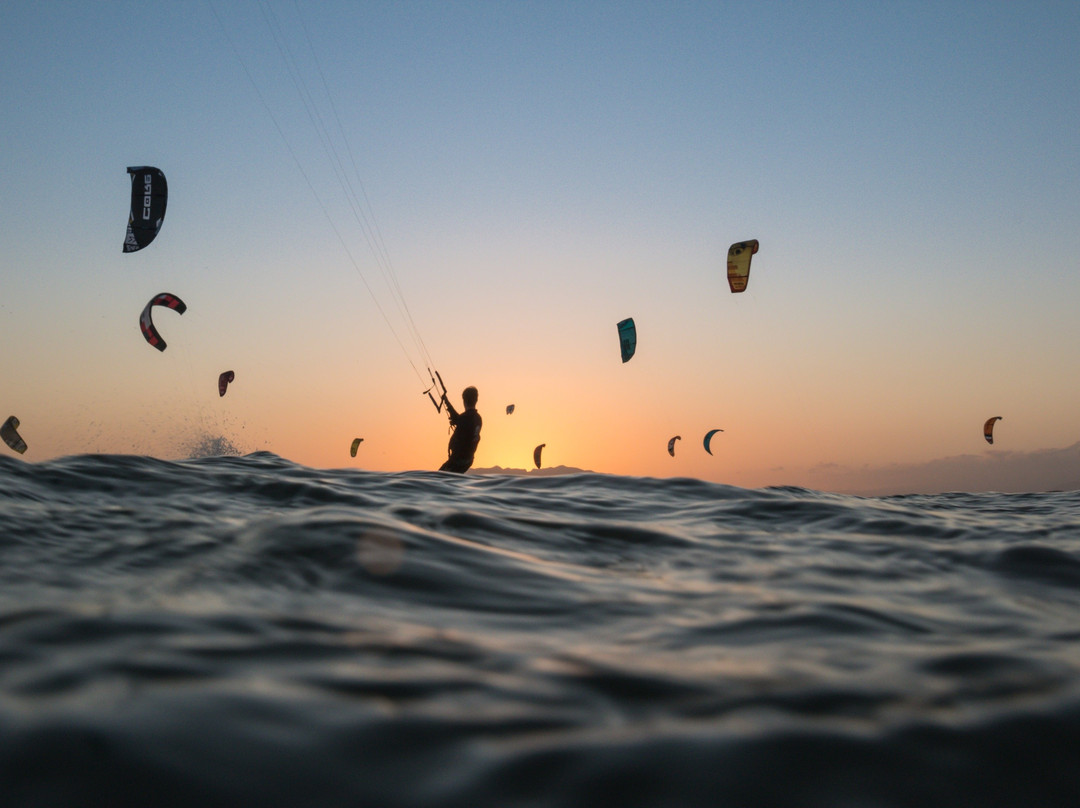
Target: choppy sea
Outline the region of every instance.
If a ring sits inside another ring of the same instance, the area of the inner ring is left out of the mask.
[[[314,469],[259,453],[173,462],[137,456],[83,455],[36,463],[0,456],[0,804],[7,806],[830,806],[1080,806],[1080,493],[959,494],[860,498],[793,488],[743,489],[699,481],[586,474],[534,478]]]

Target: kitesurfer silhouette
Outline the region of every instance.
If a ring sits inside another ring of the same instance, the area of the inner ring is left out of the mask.
[[[448,460],[440,467],[440,471],[448,471],[463,474],[471,467],[480,438],[482,419],[476,408],[478,392],[475,387],[469,386],[461,393],[465,411],[457,413],[444,394],[443,400],[447,409],[451,426],[453,430],[448,446]]]

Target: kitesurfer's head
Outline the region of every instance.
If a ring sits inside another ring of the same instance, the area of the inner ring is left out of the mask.
[[[463,390],[462,397],[463,402],[466,408],[474,408],[478,399],[478,393],[477,388],[470,386]]]

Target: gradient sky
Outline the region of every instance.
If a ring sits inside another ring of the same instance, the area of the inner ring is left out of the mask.
[[[371,212],[421,340],[454,395],[475,384],[486,423],[475,466],[530,467],[533,446],[546,442],[544,464],[631,475],[686,476],[747,486],[794,484],[829,490],[1013,490],[1080,487],[1080,272],[1080,5],[1074,2],[318,2],[194,0],[187,2],[6,2],[0,8],[0,417],[18,415],[30,462],[79,452],[133,452],[184,458],[218,436],[245,451],[267,450],[311,466],[398,470],[437,468],[445,457],[447,422],[422,395],[428,375],[319,139],[329,137]],[[133,165],[158,165],[169,177],[170,203],[160,237],[140,253],[121,254]],[[161,290],[177,293],[190,308],[155,318],[170,347],[162,354],[144,343],[136,321],[145,302]],[[752,237],[760,241],[747,293],[731,295],[724,276],[727,246]],[[639,329],[638,354],[622,365],[615,323],[632,315]],[[217,397],[216,375],[230,368],[237,378],[225,398]],[[982,422],[1003,415],[992,448],[981,439]],[[724,428],[707,456],[700,438],[713,427]],[[347,454],[354,436],[366,438],[356,459]],[[665,446],[681,434],[674,459]]]

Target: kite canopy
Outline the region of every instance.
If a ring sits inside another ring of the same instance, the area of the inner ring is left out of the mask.
[[[983,429],[984,437],[988,444],[993,444],[993,431],[996,421],[1002,420],[1002,416],[990,417],[984,424]]]
[[[235,376],[234,371],[230,370],[224,372],[219,375],[218,383],[219,391],[219,396],[224,396],[230,383],[234,381]]]
[[[167,346],[156,329],[152,321],[151,310],[154,306],[161,306],[175,310],[182,315],[186,310],[186,304],[178,297],[170,293],[160,293],[150,300],[144,308],[140,316],[140,327],[147,342],[160,351],[164,351]]]
[[[354,438],[351,445],[350,451],[350,455],[355,458],[359,446],[363,440],[363,438]]]
[[[129,221],[122,251],[126,253],[137,251],[147,246],[153,241],[161,227],[165,213],[167,201],[167,183],[162,170],[150,166],[128,167],[127,171],[131,176],[132,187]]]
[[[506,414],[509,415],[513,413],[515,409],[515,405],[514,404],[510,404],[506,406]]]
[[[541,455],[542,451],[546,444],[541,444],[534,448],[533,457],[536,468],[541,468]]]
[[[9,447],[20,454],[25,453],[27,446],[25,442],[17,432],[20,422],[16,416],[12,415],[0,427],[0,436]]]
[[[758,251],[759,243],[756,239],[733,244],[729,247],[727,262],[727,276],[730,289],[733,294],[743,292],[747,288],[752,256]]]
[[[668,452],[673,458],[675,454],[675,442],[681,439],[681,436],[677,435],[669,439],[668,446]]]
[[[619,334],[622,360],[624,364],[635,354],[637,341],[636,328],[633,318],[628,318],[619,322],[617,326]]]
[[[710,446],[711,440],[714,435],[719,432],[723,432],[723,429],[713,429],[706,433],[703,441],[705,449],[707,453],[712,454]]]

